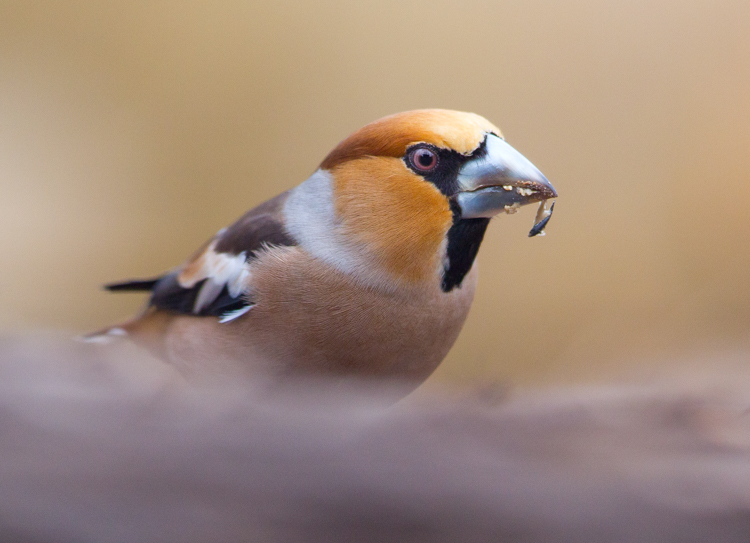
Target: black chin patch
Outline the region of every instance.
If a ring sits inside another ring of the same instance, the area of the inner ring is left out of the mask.
[[[459,190],[458,177],[461,168],[467,161],[480,158],[487,154],[486,144],[487,138],[483,141],[475,151],[469,156],[463,155],[453,150],[440,148],[433,146],[428,146],[438,156],[438,164],[435,169],[429,172],[420,171],[412,165],[408,157],[414,146],[408,149],[404,158],[405,165],[414,172],[433,184],[449,199],[453,217],[453,224],[447,235],[448,244],[447,249],[447,262],[444,271],[441,287],[444,292],[449,292],[455,288],[460,287],[463,280],[472,267],[482,241],[489,222],[488,218],[466,219],[461,219],[461,211],[455,199]],[[421,147],[425,144],[416,144]]]
[[[449,292],[455,288],[460,286],[465,276],[472,267],[482,241],[490,219],[486,218],[463,219],[457,218],[447,234],[448,242],[447,252],[448,262],[445,268],[441,287],[444,292]]]

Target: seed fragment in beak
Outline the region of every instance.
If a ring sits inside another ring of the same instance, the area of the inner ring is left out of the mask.
[[[540,236],[544,236],[545,234],[544,230],[551,217],[554,208],[555,202],[553,201],[549,209],[545,208],[549,200],[544,200],[540,202],[535,219],[535,223],[528,235],[529,237]]]

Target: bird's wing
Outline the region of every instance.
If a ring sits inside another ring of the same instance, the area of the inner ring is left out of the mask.
[[[233,224],[219,232],[191,257],[185,264],[168,274],[153,279],[128,281],[105,286],[110,291],[148,290],[152,292],[149,305],[158,309],[184,314],[220,316],[226,322],[243,314],[253,305],[244,287],[251,273],[251,263],[259,251],[268,246],[289,246],[297,244],[285,230],[282,209],[288,196],[285,192],[249,211]]]

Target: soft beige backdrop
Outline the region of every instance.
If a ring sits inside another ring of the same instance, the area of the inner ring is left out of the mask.
[[[204,240],[248,208],[303,180],[338,141],[362,124],[387,114],[412,108],[441,107],[479,112],[500,126],[509,141],[536,163],[561,194],[546,238],[527,239],[534,210],[494,221],[480,253],[481,277],[477,299],[462,336],[435,378],[443,381],[498,380],[539,383],[610,378],[636,368],[643,373],[686,354],[746,343],[750,322],[750,220],[750,2],[649,1],[377,2],[128,2],[2,0],[0,8],[0,325],[4,330],[55,327],[80,332],[113,322],[135,311],[144,297],[101,293],[98,286],[111,280],[154,275],[179,263]]]

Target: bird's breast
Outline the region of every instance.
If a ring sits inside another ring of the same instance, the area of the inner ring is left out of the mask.
[[[418,384],[428,377],[443,359],[459,334],[472,302],[476,281],[476,269],[472,270],[460,287],[447,293],[442,291],[438,282],[433,286],[387,292],[369,287],[296,247],[274,248],[253,263],[252,301],[256,304],[246,315],[229,323],[221,324],[214,319],[187,317],[177,318],[171,325],[170,359],[181,365],[197,352],[209,353],[250,371],[270,371],[276,373],[329,374],[399,378]],[[187,362],[192,368],[201,361]]]

